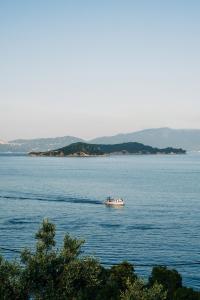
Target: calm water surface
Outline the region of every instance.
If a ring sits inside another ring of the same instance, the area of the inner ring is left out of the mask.
[[[21,249],[26,246],[34,247],[34,234],[44,217],[50,218],[57,225],[57,240],[59,246],[66,231],[86,240],[84,248],[85,253],[97,256],[106,266],[125,260],[138,264],[165,264],[188,263],[200,260],[200,155],[196,154],[175,156],[121,156],[90,158],[50,158],[0,155],[0,247]],[[200,290],[200,265],[187,265],[176,267],[183,275],[184,283]],[[121,196],[126,200],[126,206],[121,209],[117,209],[105,207],[102,202],[108,195]],[[136,267],[136,271],[141,275],[149,276],[151,267]],[[13,258],[17,255],[5,250],[3,254],[8,258]]]

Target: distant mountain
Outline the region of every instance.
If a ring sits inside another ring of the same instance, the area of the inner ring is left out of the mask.
[[[96,138],[89,141],[86,143],[99,144],[116,144],[132,142],[136,142],[151,146],[153,147],[164,148],[168,147],[181,148],[188,150],[200,150],[200,129],[182,129],[160,128],[153,129],[148,129],[140,131],[124,134],[119,134],[112,136],[108,136]],[[49,138],[31,139],[20,139],[11,141],[7,143],[3,141],[0,141],[0,152],[21,152],[42,151],[46,151],[60,148],[77,142],[87,142],[77,137],[69,136],[64,137]]]
[[[160,128],[155,129],[148,129],[131,133],[125,134],[117,134],[119,135],[101,137],[90,140],[90,143],[103,144],[111,144],[131,142],[137,142],[161,148],[168,147],[183,148],[187,150],[200,150],[200,129],[182,129]]]
[[[5,144],[0,144],[0,152],[27,152],[25,153],[32,151],[46,151],[51,150],[57,148],[63,147],[72,143],[79,142],[83,141],[84,140],[74,137],[70,136],[67,136],[63,137],[49,138],[29,139],[21,139],[10,141],[9,143]]]
[[[168,148],[160,149],[149,146],[144,145],[140,143],[134,142],[118,144],[110,145],[106,144],[93,144],[78,142],[62,148],[45,152],[30,152],[29,155],[40,156],[62,156],[60,157],[67,156],[100,156],[110,154],[119,154],[123,155],[128,154],[184,154],[187,152],[182,149]]]

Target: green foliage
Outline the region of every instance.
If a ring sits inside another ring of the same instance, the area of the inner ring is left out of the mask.
[[[121,292],[125,290],[127,286],[127,281],[128,279],[131,283],[132,282],[137,278],[134,272],[134,269],[132,265],[127,262],[123,262],[119,264],[111,267],[111,268],[104,271],[104,276],[101,276],[102,280],[102,286],[98,296],[97,299],[111,299],[115,300],[120,299],[120,296]]]
[[[182,287],[182,278],[180,274],[175,270],[170,270],[165,267],[161,266],[158,266],[153,268],[151,276],[149,279],[149,282],[151,286],[156,282],[157,282],[163,285],[164,288],[168,291],[167,295],[167,299],[169,300],[173,300],[173,297],[174,293],[177,289]]]
[[[177,300],[200,300],[200,293],[198,292],[192,290],[194,289],[183,287],[182,288],[178,288],[175,292],[174,294],[174,298],[172,299]]]
[[[114,153],[129,154],[158,154],[156,153],[168,154],[172,153],[177,154],[184,154],[187,152],[186,151],[182,149],[178,149],[170,147],[162,149],[155,148],[150,146],[144,145],[140,143],[134,142],[123,143],[110,145],[108,144],[90,144],[81,142],[77,142],[69,145],[65,147],[59,149],[47,151],[45,152],[32,152],[28,153],[31,155],[48,156],[63,156],[74,155],[78,156],[91,155],[101,155]]]
[[[55,249],[56,242],[55,241],[55,226],[44,219],[42,226],[36,235],[37,242],[36,246],[36,250],[33,254],[28,250],[23,251],[22,256],[22,261],[25,267],[23,273],[23,280],[26,284],[26,288],[30,291],[30,294],[35,296],[35,299],[60,299],[73,299],[73,297],[78,298],[82,293],[84,294],[91,287],[95,286],[99,283],[98,276],[100,270],[100,266],[98,262],[91,258],[78,258],[83,241],[72,238],[68,235],[65,236],[63,246],[59,251]]]
[[[55,225],[49,222],[48,219],[44,219],[41,227],[36,234],[35,237],[38,240],[37,245],[37,250],[38,252],[42,252],[45,251],[46,253],[51,250],[55,245],[56,244],[54,239],[55,237]]]
[[[60,249],[56,249],[55,234],[55,225],[45,219],[35,236],[36,240],[36,246],[33,252],[26,248],[22,253],[20,262],[9,262],[5,260],[0,255],[0,300],[26,300],[30,299],[35,300],[163,300],[167,299],[180,300],[200,300],[199,293],[187,288],[183,288],[180,274],[175,270],[169,270],[163,267],[155,267],[152,271],[152,275],[149,280],[149,284],[145,285],[142,281],[138,279],[134,271],[134,267],[127,262],[123,262],[110,268],[105,268],[95,259],[91,257],[85,257],[81,255],[81,248],[84,241],[74,238],[69,235],[65,235],[63,245]]]
[[[21,278],[21,269],[19,265],[15,262],[9,263],[10,262],[4,260],[2,256],[0,256],[0,299],[11,300],[23,300],[28,299],[27,294],[22,283]]]
[[[137,279],[133,282],[131,283],[129,280],[127,283],[127,288],[121,295],[121,300],[165,300],[167,295],[167,292],[163,289],[162,285],[158,284],[159,283],[154,283],[152,287],[150,288],[145,287],[145,285],[143,281]]]

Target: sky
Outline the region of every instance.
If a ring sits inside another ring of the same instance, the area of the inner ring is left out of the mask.
[[[200,26],[200,1],[196,0],[150,0],[83,0],[12,0],[6,1],[0,0],[0,139],[7,140],[22,138],[50,137],[71,135],[88,139],[98,136],[130,132],[147,128],[168,126],[174,128],[200,128]]]

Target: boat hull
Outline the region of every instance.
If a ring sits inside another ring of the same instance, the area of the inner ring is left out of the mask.
[[[115,199],[109,198],[103,203],[107,206],[124,206],[125,204],[123,200],[124,199]]]
[[[106,206],[125,206],[124,202],[123,204],[109,203],[105,203]]]

